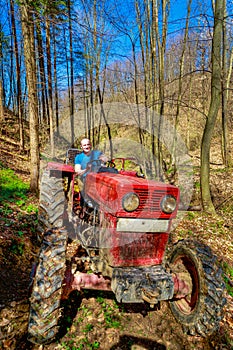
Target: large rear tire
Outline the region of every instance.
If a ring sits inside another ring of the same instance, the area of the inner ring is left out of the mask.
[[[191,293],[186,297],[179,299],[174,299],[169,302],[171,310],[177,321],[182,325],[185,332],[191,335],[198,335],[203,337],[207,337],[213,333],[219,328],[219,324],[223,316],[223,308],[226,302],[224,296],[225,286],[222,277],[222,270],[217,262],[217,258],[212,253],[209,247],[203,244],[189,240],[185,240],[177,243],[172,253],[170,261],[170,265],[172,272],[179,275],[179,270],[182,274],[186,274],[191,286]]]
[[[62,294],[62,288],[66,267],[66,256],[67,234],[67,230],[59,229],[48,230],[44,235],[43,240],[39,256],[39,260],[34,279],[30,301],[30,310],[28,328],[28,340],[33,343],[40,344],[48,343],[55,339],[59,329],[58,323],[61,313],[60,303]]]
[[[41,234],[46,230],[54,227],[59,228],[63,227],[64,223],[65,211],[67,202],[65,196],[63,178],[60,176],[56,177],[50,175],[50,171],[45,170],[41,178],[40,189],[39,213],[38,218],[38,228]]]

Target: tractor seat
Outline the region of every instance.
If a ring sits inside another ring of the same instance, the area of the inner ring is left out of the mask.
[[[69,150],[68,148],[66,155],[66,159],[65,163],[67,164],[71,164],[74,165],[74,162],[76,155],[81,153],[82,151],[76,148],[70,148]]]

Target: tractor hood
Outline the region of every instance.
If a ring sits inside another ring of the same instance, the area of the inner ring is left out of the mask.
[[[176,217],[179,199],[179,190],[177,187],[167,184],[150,180],[143,179],[138,177],[128,176],[119,174],[105,173],[89,173],[86,177],[85,192],[96,204],[113,215],[120,217],[132,217],[157,218],[168,219]],[[174,197],[176,201],[175,209],[171,213],[167,213],[162,210],[164,198],[172,198],[174,204]],[[133,201],[132,206],[130,206],[130,201]],[[135,205],[135,209],[131,208]]]

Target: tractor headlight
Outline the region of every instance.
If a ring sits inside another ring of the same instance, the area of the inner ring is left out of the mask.
[[[166,195],[162,200],[160,206],[161,204],[161,208],[163,212],[167,214],[171,214],[176,208],[177,203],[176,198],[171,195]]]
[[[123,197],[122,201],[122,205],[125,211],[131,212],[137,209],[140,203],[140,202],[139,198],[137,194],[133,193],[130,192]]]

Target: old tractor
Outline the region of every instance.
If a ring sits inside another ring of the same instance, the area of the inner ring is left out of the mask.
[[[218,329],[225,301],[224,294],[224,286],[221,269],[209,247],[189,239],[180,241],[167,250],[172,220],[176,217],[179,203],[179,189],[173,185],[146,179],[140,171],[125,168],[126,159],[115,159],[106,166],[93,162],[92,169],[86,177],[85,189],[79,190],[73,164],[68,163],[79,150],[69,149],[66,163],[48,163],[42,175],[40,187],[39,226],[43,234],[40,252],[37,263],[34,269],[30,300],[30,312],[28,330],[28,338],[31,342],[41,344],[48,343],[54,340],[58,334],[61,312],[61,301],[69,297],[71,291],[90,289],[113,292],[118,303],[141,303],[152,308],[162,301],[168,301],[172,312],[187,334],[207,337]],[[121,165],[116,169],[116,162]]]

